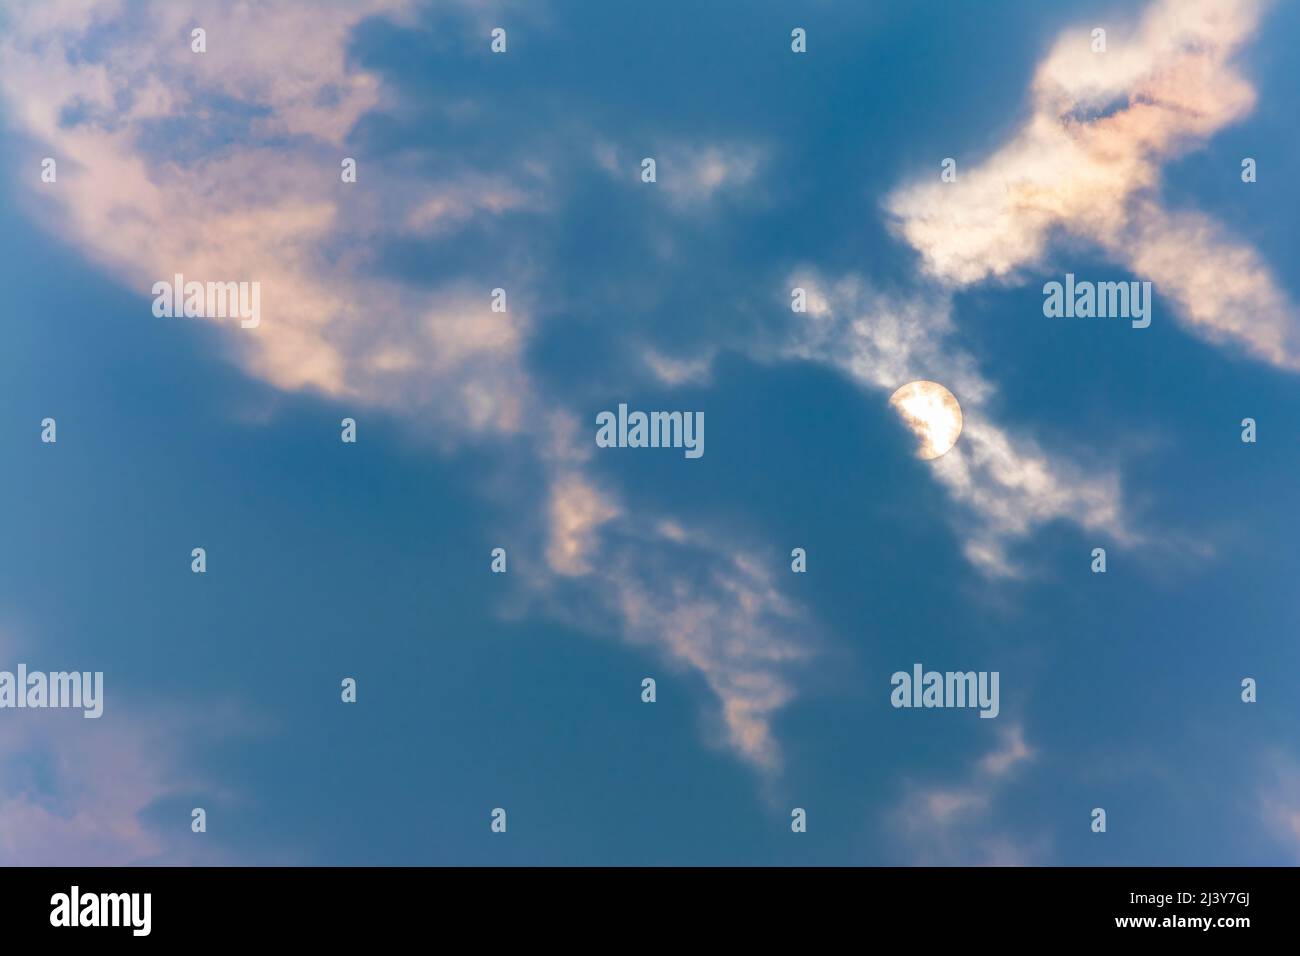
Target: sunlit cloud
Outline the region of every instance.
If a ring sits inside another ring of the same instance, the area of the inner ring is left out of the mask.
[[[222,5],[197,18],[181,5],[160,4],[128,10],[116,4],[24,6],[0,48],[0,94],[22,134],[61,163],[58,187],[30,200],[36,216],[130,288],[144,291],[176,274],[202,280],[259,282],[264,320],[257,329],[233,330],[223,343],[248,372],[283,390],[306,390],[393,407],[418,403],[450,432],[516,432],[527,387],[520,354],[527,326],[526,303],[518,297],[505,313],[490,310],[489,289],[452,284],[431,292],[378,276],[350,242],[381,239],[393,208],[405,210],[395,228],[409,232],[447,232],[478,214],[500,215],[530,203],[532,182],[520,188],[497,176],[475,173],[432,190],[403,175],[364,191],[371,199],[348,206],[349,239],[340,240],[346,185],[340,178],[341,141],[362,113],[381,103],[380,80],[351,64],[345,50],[352,29],[367,16],[402,10],[403,4],[375,2],[343,5]],[[220,96],[236,100],[250,119],[212,114],[208,104]],[[208,30],[208,52],[191,53],[188,29],[198,21]],[[75,53],[97,37],[98,60]],[[123,29],[101,29],[109,18]],[[158,149],[165,128],[167,149]]]
[[[362,115],[389,102],[391,91],[347,56],[349,36],[367,16],[405,16],[405,3],[233,5],[201,16],[184,4],[101,4],[33,4],[18,8],[13,29],[0,45],[0,89],[9,119],[34,148],[59,157],[59,188],[29,199],[35,217],[129,288],[144,291],[179,272],[188,278],[260,281],[263,319],[255,331],[230,327],[221,343],[246,372],[282,390],[312,392],[431,424],[444,444],[459,437],[508,440],[540,464],[546,483],[541,514],[524,518],[545,529],[544,565],[555,578],[590,588],[609,611],[595,629],[656,646],[667,659],[699,672],[720,701],[723,742],[752,763],[771,768],[778,762],[769,719],[794,693],[780,665],[800,655],[777,637],[770,620],[792,613],[769,579],[734,553],[703,540],[674,540],[668,519],[653,519],[638,541],[602,537],[601,530],[627,514],[617,495],[590,477],[590,437],[540,395],[523,359],[534,326],[525,268],[516,272],[505,312],[491,309],[490,292],[501,280],[448,279],[432,289],[385,274],[365,251],[390,239],[444,240],[476,224],[547,208],[549,173],[543,160],[503,158],[500,169],[464,169],[431,184],[416,165],[394,161],[381,178],[359,157],[356,187],[339,182],[347,135]],[[696,147],[673,143],[662,149],[661,186],[674,212],[688,212],[753,182],[761,155],[751,146],[725,144]],[[711,569],[703,582],[659,561],[664,548],[684,549]],[[641,157],[603,150],[597,159],[635,182]],[[200,21],[208,32],[208,53],[191,53],[188,30]],[[452,4],[446,15],[485,23],[473,4]],[[99,58],[77,55],[95,32]]]
[[[991,576],[1018,573],[1007,547],[1049,522],[1063,518],[1085,529],[1103,531],[1119,541],[1133,542],[1139,535],[1125,518],[1118,476],[1111,472],[1096,473],[1043,450],[1030,435],[1014,434],[994,419],[990,401],[996,388],[981,374],[973,357],[952,342],[951,300],[943,293],[900,295],[882,293],[855,275],[828,282],[812,271],[792,275],[787,286],[806,289],[808,312],[794,315],[787,338],[769,350],[768,357],[814,361],[830,365],[883,397],[914,380],[938,381],[955,394],[962,407],[964,422],[959,443],[927,466],[961,509],[957,521],[967,558]]]
[[[814,632],[806,613],[782,594],[770,572],[749,559],[743,546],[721,544],[721,538],[664,517],[650,519],[634,515],[611,494],[570,468],[551,482],[549,538],[545,556],[553,572],[586,585],[598,611],[575,612],[560,602],[550,603],[550,612],[592,630],[602,630],[612,618],[629,641],[657,649],[671,664],[697,672],[720,701],[718,741],[769,773],[780,768],[780,750],[772,731],[773,716],[797,695],[790,667],[814,652],[807,635]],[[806,636],[802,645],[785,636],[794,630]]]
[[[1117,21],[1109,26],[1107,52],[1093,53],[1085,27],[1065,31],[1038,67],[1030,91],[1031,114],[1006,143],[981,162],[960,164],[957,182],[941,183],[937,177],[899,187],[885,203],[897,233],[919,252],[925,273],[959,287],[991,279],[1013,280],[1043,263],[1054,238],[1063,232],[1087,239],[1120,264],[1153,283],[1157,292],[1176,306],[1178,318],[1196,333],[1215,343],[1235,343],[1254,357],[1285,368],[1300,368],[1300,342],[1294,305],[1259,254],[1201,212],[1167,210],[1160,200],[1161,165],[1195,148],[1252,110],[1257,95],[1233,63],[1257,29],[1264,4],[1251,0],[1157,0],[1131,26]]]

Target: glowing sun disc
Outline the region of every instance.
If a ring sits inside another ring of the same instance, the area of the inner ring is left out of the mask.
[[[902,385],[890,396],[889,403],[917,437],[919,444],[915,455],[924,460],[931,460],[942,456],[954,446],[962,430],[963,420],[961,408],[953,394],[944,386],[934,382],[921,380]]]

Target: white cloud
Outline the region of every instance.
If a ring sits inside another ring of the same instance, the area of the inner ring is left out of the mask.
[[[1061,230],[1093,242],[1116,261],[1154,284],[1156,292],[1176,304],[1180,320],[1211,342],[1234,342],[1255,357],[1285,368],[1300,368],[1300,340],[1293,305],[1260,256],[1201,213],[1166,211],[1157,200],[1161,164],[1192,149],[1254,108],[1255,91],[1231,63],[1257,29],[1263,5],[1255,0],[1160,0],[1148,6],[1136,25],[1109,24],[1107,53],[1092,53],[1087,28],[1065,31],[1037,70],[1031,92],[1031,115],[1006,143],[981,163],[960,163],[957,183],[940,183],[937,177],[898,188],[886,202],[897,232],[921,254],[924,271],[946,283],[967,285],[989,279],[1008,279],[1043,261],[1053,237]]]
[[[952,344],[951,299],[941,294],[900,297],[880,292],[854,275],[828,283],[812,272],[792,276],[787,287],[803,287],[808,293],[808,312],[797,316],[786,340],[770,350],[768,357],[811,360],[835,366],[863,385],[888,394],[903,384],[920,379],[937,381],[952,391],[962,408],[964,424],[957,446],[927,466],[963,509],[964,519],[959,522],[967,558],[991,576],[1017,573],[1006,549],[1011,541],[1025,537],[1049,521],[1063,519],[1129,543],[1138,537],[1124,520],[1118,477],[1112,473],[1095,474],[1047,453],[1028,435],[1015,435],[994,420],[988,405],[995,389],[979,372],[972,357]]]

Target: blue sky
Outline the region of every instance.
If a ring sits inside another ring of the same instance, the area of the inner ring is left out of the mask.
[[[1295,481],[1300,415],[1293,112],[1295,7],[1231,0],[1116,4],[694,5],[371,3],[9,5],[0,16],[0,260],[7,334],[0,358],[0,669],[104,671],[105,715],[0,709],[0,863],[614,864],[1289,864],[1300,855]],[[999,671],[1001,714],[890,707],[890,676],[920,660],[928,669]],[[706,452],[596,448],[594,416],[618,406],[705,412]],[[1154,283],[1153,323],[1044,317],[1042,284],[1064,276]],[[174,275],[262,284],[262,323],[154,316],[150,286]],[[962,404],[966,426],[952,452],[927,462],[887,399],[915,379],[943,382]],[[794,285],[811,290],[809,313],[789,309]],[[509,572],[489,572],[492,548],[508,549]],[[341,418],[357,419],[357,443],[339,441]],[[208,571],[190,573],[191,548],[207,549]],[[508,810],[508,832],[489,831],[492,808]],[[358,703],[340,701],[342,678],[358,680]],[[207,833],[190,832],[191,808],[206,808]],[[791,808],[807,809],[807,833],[791,833]],[[1258,680],[1259,702],[1241,702],[1242,678]],[[40,442],[44,417],[57,418],[58,443]],[[807,29],[808,53],[790,51],[792,28]],[[1241,182],[1241,158],[1257,159],[1258,182]],[[1106,574],[1089,571],[1094,547],[1107,548]],[[340,181],[341,158],[357,159],[357,182]],[[808,572],[791,573],[793,547],[807,549]],[[1257,419],[1258,442],[1241,442],[1242,418]],[[488,49],[495,26],[508,30],[505,54]],[[1090,831],[1092,808],[1106,808],[1107,833]],[[939,181],[944,157],[957,159],[957,182]]]

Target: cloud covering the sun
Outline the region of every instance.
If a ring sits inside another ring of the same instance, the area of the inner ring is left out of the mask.
[[[1084,529],[1102,531],[1127,544],[1140,538],[1131,518],[1125,515],[1119,478],[1115,471],[1090,469],[1042,449],[1029,434],[1015,434],[996,420],[991,401],[996,387],[981,373],[973,356],[954,343],[951,298],[942,293],[886,294],[854,274],[830,281],[810,270],[791,275],[787,286],[806,289],[807,312],[794,315],[787,337],[770,350],[770,358],[792,358],[828,364],[883,397],[915,380],[939,381],[955,394],[963,411],[962,433],[956,445],[928,466],[959,507],[957,521],[967,558],[990,576],[1014,575],[1019,572],[1008,547],[1050,521],[1064,519]]]

